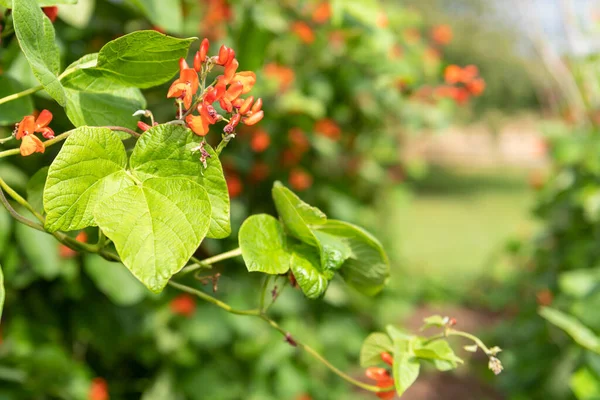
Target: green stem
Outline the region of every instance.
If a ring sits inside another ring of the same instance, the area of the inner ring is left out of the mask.
[[[52,139],[48,140],[43,143],[45,148],[47,148],[53,145],[66,139],[70,134],[74,132],[74,130],[72,130],[63,133],[59,135]],[[16,155],[20,154],[20,148],[16,148],[14,149],[7,150],[0,152],[0,158],[8,157],[9,156]]]
[[[0,104],[3,104],[32,94],[44,89],[45,88],[41,85],[34,87],[2,98],[0,98]]]
[[[37,212],[28,202],[15,191],[0,177],[0,186],[11,198],[24,207],[34,215],[40,222],[44,223],[44,219],[42,215]]]
[[[271,275],[267,275],[264,279],[262,287],[260,293],[260,308],[261,312],[265,312],[265,297],[268,286],[271,279]]]
[[[472,341],[485,352],[485,354],[489,356],[493,355],[491,350],[477,337],[469,333],[452,329],[448,329],[446,332],[446,336],[457,336],[466,338]]]
[[[195,256],[190,259],[196,263],[183,268],[180,272],[180,275],[185,275],[192,272],[202,268],[210,268],[211,265],[221,261],[241,255],[241,248],[237,248],[224,253],[202,260],[198,260]]]
[[[10,204],[4,195],[4,193],[0,188],[0,201],[11,215],[18,221],[30,227],[40,231],[45,232],[44,227],[26,218],[18,213]]]
[[[228,144],[234,137],[235,139],[235,134],[230,134],[226,135],[223,135],[222,139],[217,148],[215,151],[217,155],[220,155],[222,151]]]
[[[0,144],[3,144],[12,140],[15,138],[12,134],[11,136],[8,137],[3,139],[0,139]]]
[[[119,131],[127,133],[136,138],[139,138],[141,135],[138,133],[130,129],[125,127],[115,126],[103,126],[103,128],[107,128],[113,131]]]
[[[238,315],[253,316],[260,316],[260,310],[239,310],[235,309],[228,304],[221,301],[203,292],[188,286],[177,283],[173,281],[169,281],[168,284],[173,287],[185,292],[195,295],[206,301],[215,305],[225,310],[230,313]]]

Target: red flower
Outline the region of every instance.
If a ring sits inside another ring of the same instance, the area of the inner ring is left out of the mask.
[[[270,137],[266,131],[259,129],[253,133],[251,141],[251,147],[253,151],[259,153],[265,151],[269,147],[270,143]]]
[[[75,257],[78,253],[74,250],[60,243],[59,248],[59,256],[66,259]],[[86,243],[88,238],[86,232],[82,231],[76,236],[76,240],[80,242]]]
[[[196,308],[196,304],[195,300],[191,295],[187,294],[180,294],[171,301],[170,304],[171,311],[175,314],[180,315],[187,317],[191,317],[194,313]]]
[[[445,45],[451,42],[453,38],[453,33],[452,28],[448,25],[444,24],[435,27],[432,29],[431,34],[432,39],[437,43],[441,45]]]
[[[42,10],[46,16],[50,19],[50,21],[54,23],[57,17],[58,13],[58,7],[56,6],[51,6],[49,7],[42,7]]]
[[[380,355],[383,362],[384,362],[390,366],[393,366],[393,358],[390,354],[386,352],[382,352]]]
[[[462,70],[459,66],[455,65],[450,65],[445,68],[444,76],[446,83],[450,84],[454,84],[459,83],[462,79]]]
[[[302,169],[300,168],[295,168],[290,171],[289,179],[289,183],[291,187],[298,191],[303,191],[311,187],[313,183],[313,179],[311,175]]]
[[[190,108],[192,104],[192,99],[198,90],[199,86],[199,81],[197,73],[194,69],[188,67],[186,62],[182,58],[183,62],[180,61],[180,78],[174,81],[168,91],[167,98],[181,98],[186,109]]]
[[[234,198],[239,196],[242,193],[243,189],[243,185],[241,180],[237,174],[233,173],[228,173],[226,177],[227,186],[230,198]]]
[[[323,23],[327,22],[330,18],[332,14],[331,6],[328,1],[324,1],[317,6],[312,13],[312,20],[317,23]]]
[[[331,138],[329,139],[337,140],[341,137],[341,129],[334,120],[325,118],[320,120],[316,122],[314,128],[315,132],[319,134]]]
[[[485,91],[486,85],[485,81],[481,78],[477,78],[472,80],[466,84],[467,90],[474,96],[479,96]]]
[[[299,21],[292,24],[292,30],[301,41],[307,44],[314,42],[315,38],[315,34],[310,26],[304,22]]]
[[[383,368],[371,367],[367,369],[365,373],[367,377],[375,381],[377,386],[381,388],[389,387],[394,385],[394,381],[387,370]],[[392,391],[376,393],[376,396],[381,399],[388,400],[393,399],[395,395],[395,390],[390,390]]]
[[[93,379],[88,393],[88,400],[109,400],[108,385],[105,379],[101,378],[102,377],[98,377]]]
[[[22,140],[20,147],[21,156],[27,156],[37,152],[44,153],[45,147],[39,138],[34,134],[35,132],[42,133],[43,137],[47,139],[50,139],[54,137],[54,133],[52,129],[48,127],[53,117],[50,111],[44,109],[39,115],[37,119],[32,115],[26,116],[17,124],[16,135],[15,134],[17,140]]]
[[[194,60],[194,69],[198,72],[200,72],[202,68],[202,64],[206,61],[207,55],[209,48],[209,42],[207,38],[204,38],[200,46],[200,47],[199,51],[195,53]]]

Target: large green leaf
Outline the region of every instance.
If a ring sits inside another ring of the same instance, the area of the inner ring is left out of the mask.
[[[103,73],[94,68],[89,69],[82,69],[68,75],[62,82],[66,91],[67,97],[66,113],[69,118],[75,126],[99,126],[114,125],[135,129],[139,117],[133,116],[134,112],[146,108],[146,100],[138,88],[126,87],[105,77]]]
[[[239,245],[241,249],[243,258],[248,271],[257,271],[269,274],[284,274],[289,270],[290,266],[291,255],[286,248],[286,239],[283,230],[279,221],[270,215],[262,214],[258,214],[248,218],[242,225],[239,232]]]
[[[393,346],[392,341],[386,333],[376,332],[369,335],[362,344],[360,355],[360,364],[362,368],[365,368],[380,364],[382,362],[381,353],[385,352],[392,353],[393,351]]]
[[[33,111],[33,103],[30,96],[26,96],[0,105],[0,126],[5,125],[10,125],[19,122],[23,117],[32,113]],[[0,98],[19,92],[25,89],[20,83],[6,75],[0,75]]]
[[[122,306],[130,306],[139,302],[146,296],[147,292],[143,285],[125,268],[123,264],[108,261],[98,255],[88,254],[85,258],[85,270],[101,292],[103,292],[114,304]]]
[[[322,272],[319,257],[319,253],[314,249],[304,244],[299,244],[292,247],[292,254],[290,263],[290,267],[298,284],[307,298],[314,299],[318,298],[324,294],[328,286],[331,275]]]
[[[177,34],[182,33],[183,25],[183,17],[181,0],[130,0],[128,1],[138,8],[152,23],[168,32]]]
[[[186,178],[154,178],[146,180],[142,184],[125,188],[110,197],[105,197],[95,208],[95,220],[106,236],[112,240],[123,262],[136,278],[152,291],[158,293],[164,288],[171,276],[181,270],[198,247],[208,231],[210,222],[211,208],[207,193],[202,186]]]
[[[199,147],[201,139],[183,126],[163,124],[152,128],[143,134],[138,141],[131,157],[130,164],[134,174],[142,181],[153,177],[185,177],[198,183],[204,187],[209,195],[212,211],[210,228],[207,236],[211,238],[226,238],[231,233],[230,220],[230,203],[227,185],[219,158],[213,149],[206,143],[204,147],[210,156],[206,170],[200,160],[200,154],[192,149]]]
[[[543,307],[539,312],[541,316],[567,333],[580,345],[587,349],[600,354],[600,339],[597,335],[575,318],[558,310],[548,307]]]
[[[67,231],[81,229],[88,226],[95,226],[93,214],[96,203],[105,196],[109,196],[126,187],[133,185],[133,181],[126,171],[127,157],[124,146],[118,136],[108,128],[100,128],[82,127],[75,130],[68,138],[54,161],[50,167],[44,193],[44,207],[47,213],[46,224],[46,229],[52,232],[59,230]]]
[[[333,220],[327,220],[325,224],[313,226],[313,229],[336,237],[342,239],[351,250],[351,255],[343,264],[340,270],[342,276],[348,284],[366,295],[374,295],[380,291],[384,286],[389,276],[389,261],[380,243],[372,235],[360,228],[354,225],[345,222]]]
[[[43,167],[34,174],[29,181],[26,188],[27,194],[27,199],[29,203],[36,211],[40,213],[44,213],[43,204],[43,193],[48,174],[49,167]]]
[[[66,103],[66,93],[57,76],[60,71],[60,59],[59,50],[55,40],[54,28],[49,19],[45,16],[36,0],[14,0],[12,13],[15,32],[20,46],[30,65],[34,74],[46,91],[50,95],[63,107]]]
[[[106,44],[99,52],[97,69],[103,72],[107,78],[124,85],[142,88],[148,88],[162,84],[173,78],[179,68],[178,60],[186,55],[191,44],[196,38],[179,39],[152,31],[138,31],[125,35]]]
[[[394,351],[393,355],[394,359],[393,370],[393,376],[398,396],[402,396],[407,389],[416,381],[420,371],[420,365],[419,361],[415,356],[412,350],[412,346],[416,340],[415,338],[408,340],[394,340]]]

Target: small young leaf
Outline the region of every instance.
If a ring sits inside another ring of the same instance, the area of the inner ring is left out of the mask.
[[[190,46],[197,38],[179,39],[162,34],[150,29],[149,31],[137,31],[118,38],[106,44],[99,52],[97,69],[103,72],[105,77],[124,85],[142,88],[148,88],[162,84],[170,80],[177,72],[179,68],[178,59],[186,57]]]
[[[319,255],[316,250],[304,244],[298,244],[292,247],[292,254],[290,262],[290,267],[298,284],[306,297],[313,299],[317,299],[325,293],[331,276],[323,272],[320,264]]]
[[[205,188],[209,196],[212,211],[210,228],[207,237],[212,238],[224,238],[230,235],[231,231],[230,222],[230,203],[227,185],[219,158],[211,146],[205,143],[204,148],[210,156],[207,161],[207,169],[201,164],[199,152],[192,151],[199,146],[201,139],[183,126],[162,124],[152,128],[145,132],[138,141],[130,159],[130,165],[135,175],[142,181],[154,177],[185,177],[196,182]]]
[[[478,348],[478,346],[474,344],[475,345],[467,345],[463,347],[465,351],[471,352],[473,353],[477,352]]]
[[[97,255],[89,254],[85,256],[84,268],[86,272],[94,282],[100,291],[104,293],[114,304],[121,306],[130,306],[139,303],[146,296],[147,292],[145,288],[126,268],[123,264],[108,261]]]
[[[318,225],[326,222],[326,216],[320,210],[305,203],[291,191],[279,182],[275,182],[272,191],[273,199],[278,213],[287,231],[293,236],[307,244],[316,247],[320,246],[319,242],[308,225]]]
[[[344,239],[338,237],[319,230],[313,230],[313,232],[319,242],[321,257],[321,264],[324,271],[334,271],[339,269],[348,258],[352,255],[352,251]]]
[[[249,272],[257,271],[269,274],[284,274],[289,270],[290,266],[291,254],[286,250],[285,235],[279,221],[273,217],[265,214],[260,214],[249,217],[242,225],[239,232],[239,245],[241,249],[243,259]]]
[[[362,344],[360,355],[360,364],[362,368],[366,368],[382,363],[381,354],[383,352],[393,353],[393,346],[392,341],[388,335],[380,332],[376,332],[369,335]]]
[[[118,136],[108,128],[100,128],[82,127],[77,129],[68,137],[59,153],[50,167],[44,191],[44,207],[47,212],[46,227],[50,232],[61,230],[66,231],[82,229],[88,226],[95,226],[93,214],[96,203],[105,196],[109,196],[126,187],[133,185],[133,181],[127,174],[125,167],[127,163],[127,157],[124,146]]]
[[[44,14],[36,0],[14,0],[12,13],[15,32],[21,48],[31,67],[34,74],[49,95],[53,97],[62,107],[66,105],[66,93],[61,83],[57,77],[60,71],[60,59],[59,50],[55,40],[54,26]]]
[[[434,327],[443,327],[448,323],[448,319],[447,317],[443,317],[439,315],[434,315],[424,319],[424,324],[421,329],[422,330],[429,329],[427,328]]]
[[[539,312],[540,315],[551,323],[563,330],[572,337],[575,341],[577,343],[585,348],[597,353],[600,353],[600,338],[596,335],[587,327],[581,323],[578,319],[553,308],[547,307],[543,307]]]
[[[463,360],[456,356],[449,343],[445,340],[436,340],[436,341],[422,345],[415,346],[414,352],[415,356],[421,359],[432,361],[438,370],[445,371],[455,369],[459,363],[463,363]]]
[[[96,222],[108,238],[112,240],[123,262],[136,278],[152,291],[159,294],[172,276],[183,268],[205,237],[209,227],[211,211],[207,193],[202,186],[186,178],[150,178],[139,185],[124,188],[112,196],[106,197],[96,205],[94,214]]]
[[[389,277],[389,261],[384,251],[382,246],[372,235],[360,228],[351,224],[345,222],[333,220],[327,220],[324,224],[312,226],[316,230],[336,237],[342,239],[351,250],[351,255],[343,264],[340,270],[342,276],[348,284],[364,294],[373,296],[383,289]]]
[[[31,96],[26,96],[0,105],[0,126],[9,125],[19,122],[25,115],[33,114],[33,104]],[[25,89],[20,83],[6,75],[0,75],[0,98],[19,92]]]
[[[394,353],[393,376],[398,396],[401,396],[416,380],[420,371],[420,364],[418,359],[414,355],[411,348],[416,339],[412,339],[410,340],[394,340]]]

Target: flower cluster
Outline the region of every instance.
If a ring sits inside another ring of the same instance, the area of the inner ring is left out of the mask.
[[[263,117],[262,102],[260,98],[255,101],[253,96],[241,98],[250,91],[256,82],[256,74],[251,71],[238,72],[239,63],[235,57],[235,51],[223,45],[216,56],[208,56],[209,44],[208,39],[203,39],[199,50],[195,55],[192,69],[184,59],[180,59],[180,77],[170,85],[167,97],[176,99],[179,109],[178,119],[183,120],[194,133],[200,136],[204,136],[208,134],[210,126],[220,121],[229,122],[222,131],[227,135],[234,134],[235,128],[240,122],[246,125],[253,125],[259,122]],[[218,76],[211,85],[205,88],[205,80],[215,65],[224,67],[224,73]],[[226,118],[217,111],[214,106],[217,101],[223,113],[229,114],[231,118]],[[194,115],[193,111],[197,111],[198,115]]]
[[[32,115],[25,116],[20,122],[16,124],[13,134],[17,140],[21,140],[20,150],[21,156],[27,156],[37,152],[44,153],[45,147],[41,140],[34,133],[41,133],[44,138],[49,139],[54,138],[54,133],[52,129],[48,127],[53,117],[52,113],[48,110],[44,110],[36,117]]]
[[[394,387],[394,381],[390,374],[388,370],[384,368],[375,367],[367,368],[365,375],[372,380],[376,381],[376,385],[381,388]],[[393,399],[395,395],[395,389],[390,391],[382,392],[376,394],[380,399],[384,399],[386,400]],[[393,366],[393,358],[390,354],[386,352],[382,352],[380,356],[381,356],[382,361],[389,365],[389,366]]]
[[[471,96],[479,96],[485,91],[485,81],[480,77],[478,68],[474,65],[469,65],[463,68],[456,65],[450,65],[445,69],[444,76],[445,80],[448,85],[438,88],[438,96],[453,98],[458,104],[463,104],[467,102]]]

